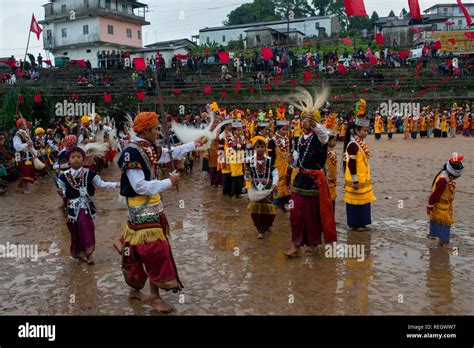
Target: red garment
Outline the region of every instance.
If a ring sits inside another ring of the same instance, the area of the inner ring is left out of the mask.
[[[301,168],[299,170],[300,173],[309,175],[315,182],[318,188],[319,192],[319,204],[320,206],[319,213],[321,221],[325,243],[331,243],[337,241],[336,227],[334,213],[332,205],[332,200],[330,194],[328,185],[327,180],[322,170],[308,170]]]
[[[321,237],[322,229],[321,220],[319,219],[320,207],[320,201],[318,196],[303,196],[296,193],[291,193],[291,202],[293,202],[293,207],[290,211],[290,221],[292,236],[292,243],[297,247],[305,245],[310,246],[316,246],[321,244]]]
[[[445,178],[441,177],[437,182],[435,188],[435,189],[432,193],[429,198],[428,205],[432,206],[437,203],[438,203],[447,185],[447,182]]]

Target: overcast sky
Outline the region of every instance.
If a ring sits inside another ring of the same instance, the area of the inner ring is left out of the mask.
[[[142,0],[141,2],[149,4],[149,12],[146,18],[152,24],[143,28],[143,34],[144,45],[159,41],[182,38],[190,38],[198,33],[199,29],[206,27],[219,26],[225,20],[228,13],[240,5],[252,1],[238,0]],[[17,57],[23,56],[25,51],[32,11],[36,17],[39,21],[44,18],[44,10],[42,6],[49,0],[0,0],[0,57],[6,57],[13,54]],[[398,14],[404,6],[408,11],[408,0],[365,0],[366,11],[370,14],[375,10],[381,16],[387,16],[391,8]],[[421,11],[437,3],[456,3],[456,0],[419,0]],[[33,34],[30,43],[30,51],[36,55],[41,51],[45,57],[42,47],[42,41],[38,41]],[[464,4],[472,1],[465,0]]]

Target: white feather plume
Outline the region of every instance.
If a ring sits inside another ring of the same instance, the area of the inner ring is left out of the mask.
[[[109,148],[109,144],[108,143],[100,142],[96,142],[94,143],[89,143],[83,146],[83,150],[84,150],[86,154],[94,156],[103,156],[108,149]]]
[[[319,93],[315,90],[314,92],[314,96],[307,90],[301,87],[297,87],[296,92],[292,94],[287,97],[288,101],[298,109],[308,115],[312,115],[319,111],[320,109],[325,103],[329,95],[330,91],[328,87],[324,87]]]
[[[228,123],[232,123],[232,120],[226,120],[218,124],[212,132],[211,129],[215,119],[215,114],[211,111],[209,111],[210,122],[204,129],[200,129],[193,127],[188,126],[174,122],[172,122],[172,128],[174,132],[178,138],[181,142],[186,143],[193,141],[201,137],[205,137],[208,141],[203,146],[197,149],[199,151],[205,151],[209,149],[213,140],[216,138],[218,130],[223,126]]]

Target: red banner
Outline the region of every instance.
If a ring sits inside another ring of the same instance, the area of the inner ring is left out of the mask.
[[[220,52],[218,52],[219,59],[222,64],[226,64],[230,61],[230,57],[228,53],[229,52],[222,51]]]
[[[104,96],[104,102],[109,103],[113,102],[112,101],[112,96],[111,94],[105,93]]]
[[[6,60],[0,60],[0,64],[1,63],[8,65],[13,68],[16,67],[16,61],[12,60],[14,61]]]
[[[262,48],[261,51],[262,57],[263,55],[264,60],[268,61],[269,59],[273,57],[273,54],[270,48]]]
[[[457,2],[466,19],[467,25],[468,26],[470,26],[472,22],[471,16],[470,15],[468,11],[464,5],[461,1],[462,0],[457,0]]]
[[[345,43],[350,45],[354,44],[353,43],[350,39],[346,37],[347,38],[342,38],[341,40]]]
[[[133,60],[136,72],[137,71],[144,71],[146,70],[146,66],[145,59],[143,58],[134,58]]]
[[[410,14],[412,18],[417,19],[421,19],[421,13],[418,0],[408,0],[410,10]]]
[[[143,101],[145,96],[145,93],[143,92],[137,92],[136,95],[138,101]]]
[[[364,3],[363,0],[344,0],[344,5],[346,10],[346,14],[348,17],[351,16],[358,16],[363,17],[367,16]]]
[[[211,86],[205,86],[203,90],[203,93],[206,94],[210,94],[212,89],[211,90]]]
[[[376,45],[381,45],[385,43],[384,38],[382,33],[377,33],[375,38],[376,42]]]
[[[33,101],[36,103],[40,103],[42,102],[42,98],[41,94],[36,94],[35,96],[34,94]]]

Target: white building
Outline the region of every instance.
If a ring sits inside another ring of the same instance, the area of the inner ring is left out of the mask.
[[[216,43],[220,45],[227,45],[229,41],[246,40],[246,30],[258,27],[265,27],[284,32],[287,28],[288,24],[288,20],[278,20],[280,21],[275,21],[255,23],[251,23],[239,25],[212,27],[207,27],[199,31],[199,44],[209,44]],[[300,18],[289,21],[291,28],[300,32],[307,36],[315,36],[319,37],[323,32],[330,36],[339,33],[341,29],[339,22],[335,16],[319,16],[314,17]]]
[[[142,49],[137,49],[131,52],[131,58],[141,57],[146,59],[146,61],[153,57],[156,58],[157,54],[160,53],[165,61],[165,67],[170,69],[172,62],[172,58],[175,56],[185,56],[191,53],[193,49],[194,49],[198,46],[191,41],[187,39],[179,39],[175,40],[172,40],[154,43],[146,46]]]
[[[426,14],[431,15],[435,14],[448,17],[448,21],[455,23],[447,27],[446,24],[437,23],[437,30],[449,30],[468,29],[466,19],[460,7],[457,3],[452,3],[450,4],[438,4],[434,5],[423,11]],[[474,3],[466,3],[463,1],[464,5],[471,16],[474,16]]]
[[[48,4],[44,5],[45,11],[45,19],[39,23],[43,25],[43,40],[44,48],[56,57],[66,57],[71,60],[78,59],[90,60],[93,66],[97,66],[97,51],[126,51],[143,47],[142,36],[142,26],[151,24],[145,20],[145,10],[147,5],[134,0],[51,0]]]

